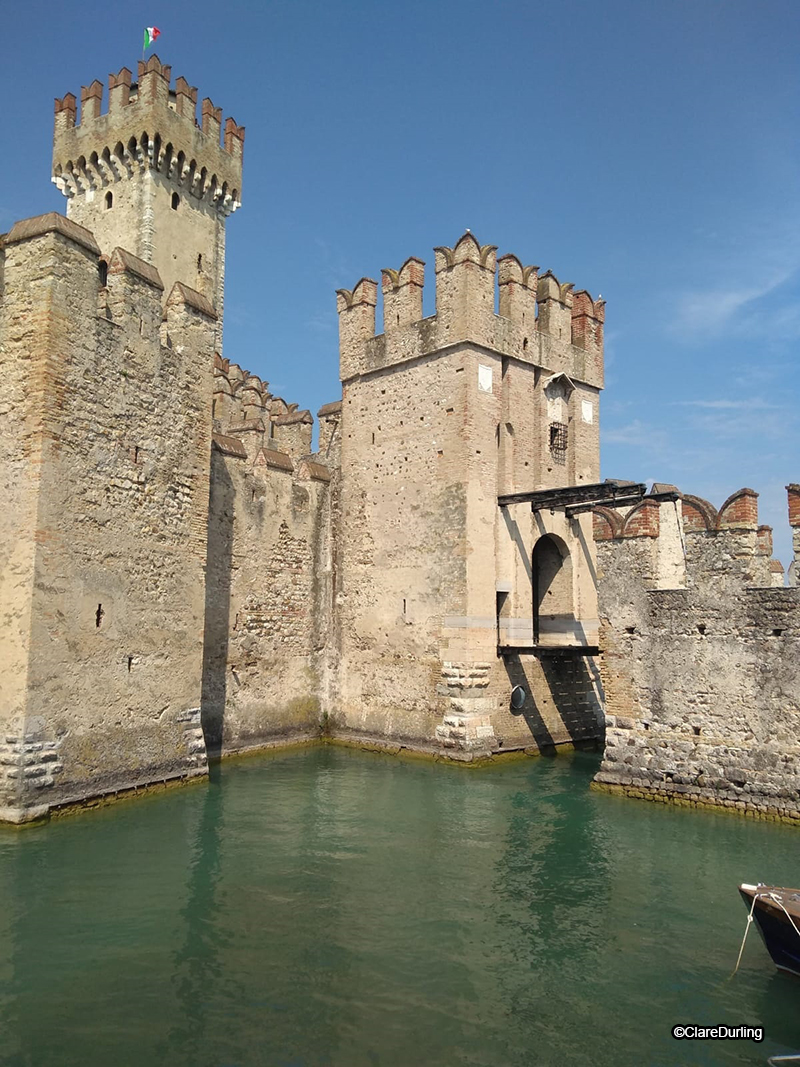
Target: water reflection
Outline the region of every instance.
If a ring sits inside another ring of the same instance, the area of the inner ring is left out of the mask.
[[[219,767],[211,783],[61,822],[31,833],[0,836],[0,1063],[9,1065],[105,1067],[109,1064],[229,1065],[490,1064],[723,1064],[764,1063],[768,1054],[800,1048],[799,983],[776,973],[756,937],[750,937],[740,973],[730,979],[746,916],[734,887],[742,879],[800,883],[796,830],[622,801],[587,789],[596,762],[589,755],[511,764],[477,773],[329,749]],[[768,1039],[758,1048],[745,1042],[675,1043],[669,1032],[675,1023],[764,1025]]]

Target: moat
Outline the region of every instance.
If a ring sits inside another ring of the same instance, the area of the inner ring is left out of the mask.
[[[764,1064],[768,1055],[800,1049],[800,982],[776,972],[753,930],[738,974],[730,980],[746,919],[735,885],[743,880],[800,885],[800,842],[796,828],[633,801],[589,790],[599,757],[583,753],[468,770],[326,747],[224,764],[204,783],[56,821],[42,828],[0,832],[0,1064],[43,1067],[130,1065],[342,1065],[587,1065]],[[676,1023],[763,1026],[765,1041],[676,1042],[669,1034]]]

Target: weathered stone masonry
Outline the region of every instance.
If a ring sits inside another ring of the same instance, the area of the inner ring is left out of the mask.
[[[772,559],[771,529],[758,525],[756,493],[744,488],[717,510],[705,500],[672,492],[650,501],[634,515],[596,514],[601,621],[602,671],[606,701],[606,749],[597,783],[636,796],[690,803],[709,803],[757,816],[800,818],[800,589],[783,587],[782,567]],[[797,530],[797,486],[789,486],[790,518]]]
[[[215,751],[228,752],[270,742],[276,738],[317,736],[321,712],[320,695],[326,680],[326,647],[330,622],[330,580],[331,470],[311,456],[311,415],[270,394],[266,383],[226,360],[216,359],[214,382],[214,435],[209,523],[203,697],[203,720],[209,746]]]
[[[498,506],[502,493],[598,481],[599,464],[599,391],[602,386],[603,304],[510,255],[496,259],[496,249],[465,233],[454,246],[435,249],[436,315],[422,318],[424,262],[412,256],[397,270],[383,270],[383,333],[375,335],[376,282],[363,277],[352,290],[339,290],[341,406],[341,504],[336,535],[339,557],[336,603],[340,646],[338,689],[330,712],[337,732],[351,736],[390,739],[467,759],[501,750],[544,747],[601,736],[595,681],[590,662],[555,662],[553,645],[580,658],[596,640],[597,616],[590,514],[567,523],[562,509],[531,512],[530,505]],[[550,572],[541,584],[542,604],[533,604],[531,571],[535,548],[545,542],[551,547]],[[525,705],[512,711],[508,697],[515,683],[526,689]],[[534,634],[534,615],[541,612],[544,633]],[[514,654],[498,656],[499,644],[514,644]]]
[[[436,313],[422,317],[425,264],[416,257],[382,273],[383,333],[376,334],[377,283],[366,277],[338,295],[342,397],[319,410],[319,448],[312,452],[312,414],[272,394],[267,383],[221,354],[226,218],[240,206],[244,130],[205,99],[197,116],[197,90],[154,58],[110,77],[106,112],[99,81],[72,95],[56,100],[53,179],[67,198],[67,212],[20,221],[0,241],[0,625],[0,820],[26,821],[73,802],[207,773],[208,756],[330,735],[469,762],[512,750],[539,751],[608,738],[598,782],[633,794],[714,803],[761,814],[798,816],[798,558],[800,554],[800,486],[788,487],[796,557],[786,589],[751,489],[733,495],[720,510],[670,487],[599,481],[599,397],[603,384],[604,302],[465,234],[452,246],[434,249]]]
[[[0,359],[3,397],[2,474],[8,507],[3,511],[1,610],[7,642],[1,679],[3,756],[0,803],[7,818],[23,818],[48,806],[154,781],[205,773],[206,755],[199,725],[203,583],[209,485],[211,383],[208,370],[217,318],[205,298],[176,283],[166,301],[157,271],[125,252],[111,251],[101,279],[98,269],[100,250],[88,231],[55,214],[17,224],[4,239],[4,286],[0,311]]]

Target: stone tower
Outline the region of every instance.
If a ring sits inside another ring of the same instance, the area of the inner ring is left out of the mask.
[[[104,256],[119,246],[156,267],[167,292],[179,281],[201,292],[215,308],[221,325],[224,284],[225,218],[240,206],[244,129],[228,117],[221,146],[222,111],[204,98],[201,109],[202,126],[196,120],[197,90],[181,77],[170,87],[171,69],[154,56],[138,63],[138,84],[127,67],[109,77],[108,108],[103,114],[103,84],[97,80],[81,90],[80,122],[73,93],[55,101],[53,181],[67,198],[67,217],[92,232]]]
[[[221,114],[205,100],[202,128],[194,120],[196,93],[182,78],[171,92],[168,69],[155,57],[140,65],[137,86],[125,68],[111,80],[108,114],[101,114],[102,87],[98,81],[83,91],[80,124],[72,94],[56,102],[54,176],[68,200],[68,217],[52,213],[18,222],[0,240],[0,466],[7,506],[0,516],[0,615],[5,621],[6,648],[0,675],[0,820],[24,821],[79,799],[207,773],[206,750],[200,722],[211,449],[213,365],[221,333],[225,217],[239,204],[243,131],[229,119],[221,147]]]
[[[590,513],[568,514],[559,501],[565,487],[594,500],[599,476],[599,396],[603,383],[603,303],[508,254],[497,260],[495,246],[481,246],[469,231],[454,246],[435,249],[436,315],[423,319],[424,263],[412,257],[398,270],[383,270],[383,334],[374,335],[378,284],[367,277],[338,295],[342,389],[340,558],[337,573],[342,651],[338,716],[345,731],[477,752],[530,744],[531,732],[540,747],[596,735],[599,724],[588,649],[596,645],[597,615]],[[511,686],[524,688],[527,703],[509,712]],[[543,508],[530,499],[540,492],[554,500]]]

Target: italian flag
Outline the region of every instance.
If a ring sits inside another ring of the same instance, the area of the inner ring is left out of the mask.
[[[150,47],[159,36],[161,31],[156,27],[146,27],[144,31],[144,36],[143,51]]]

